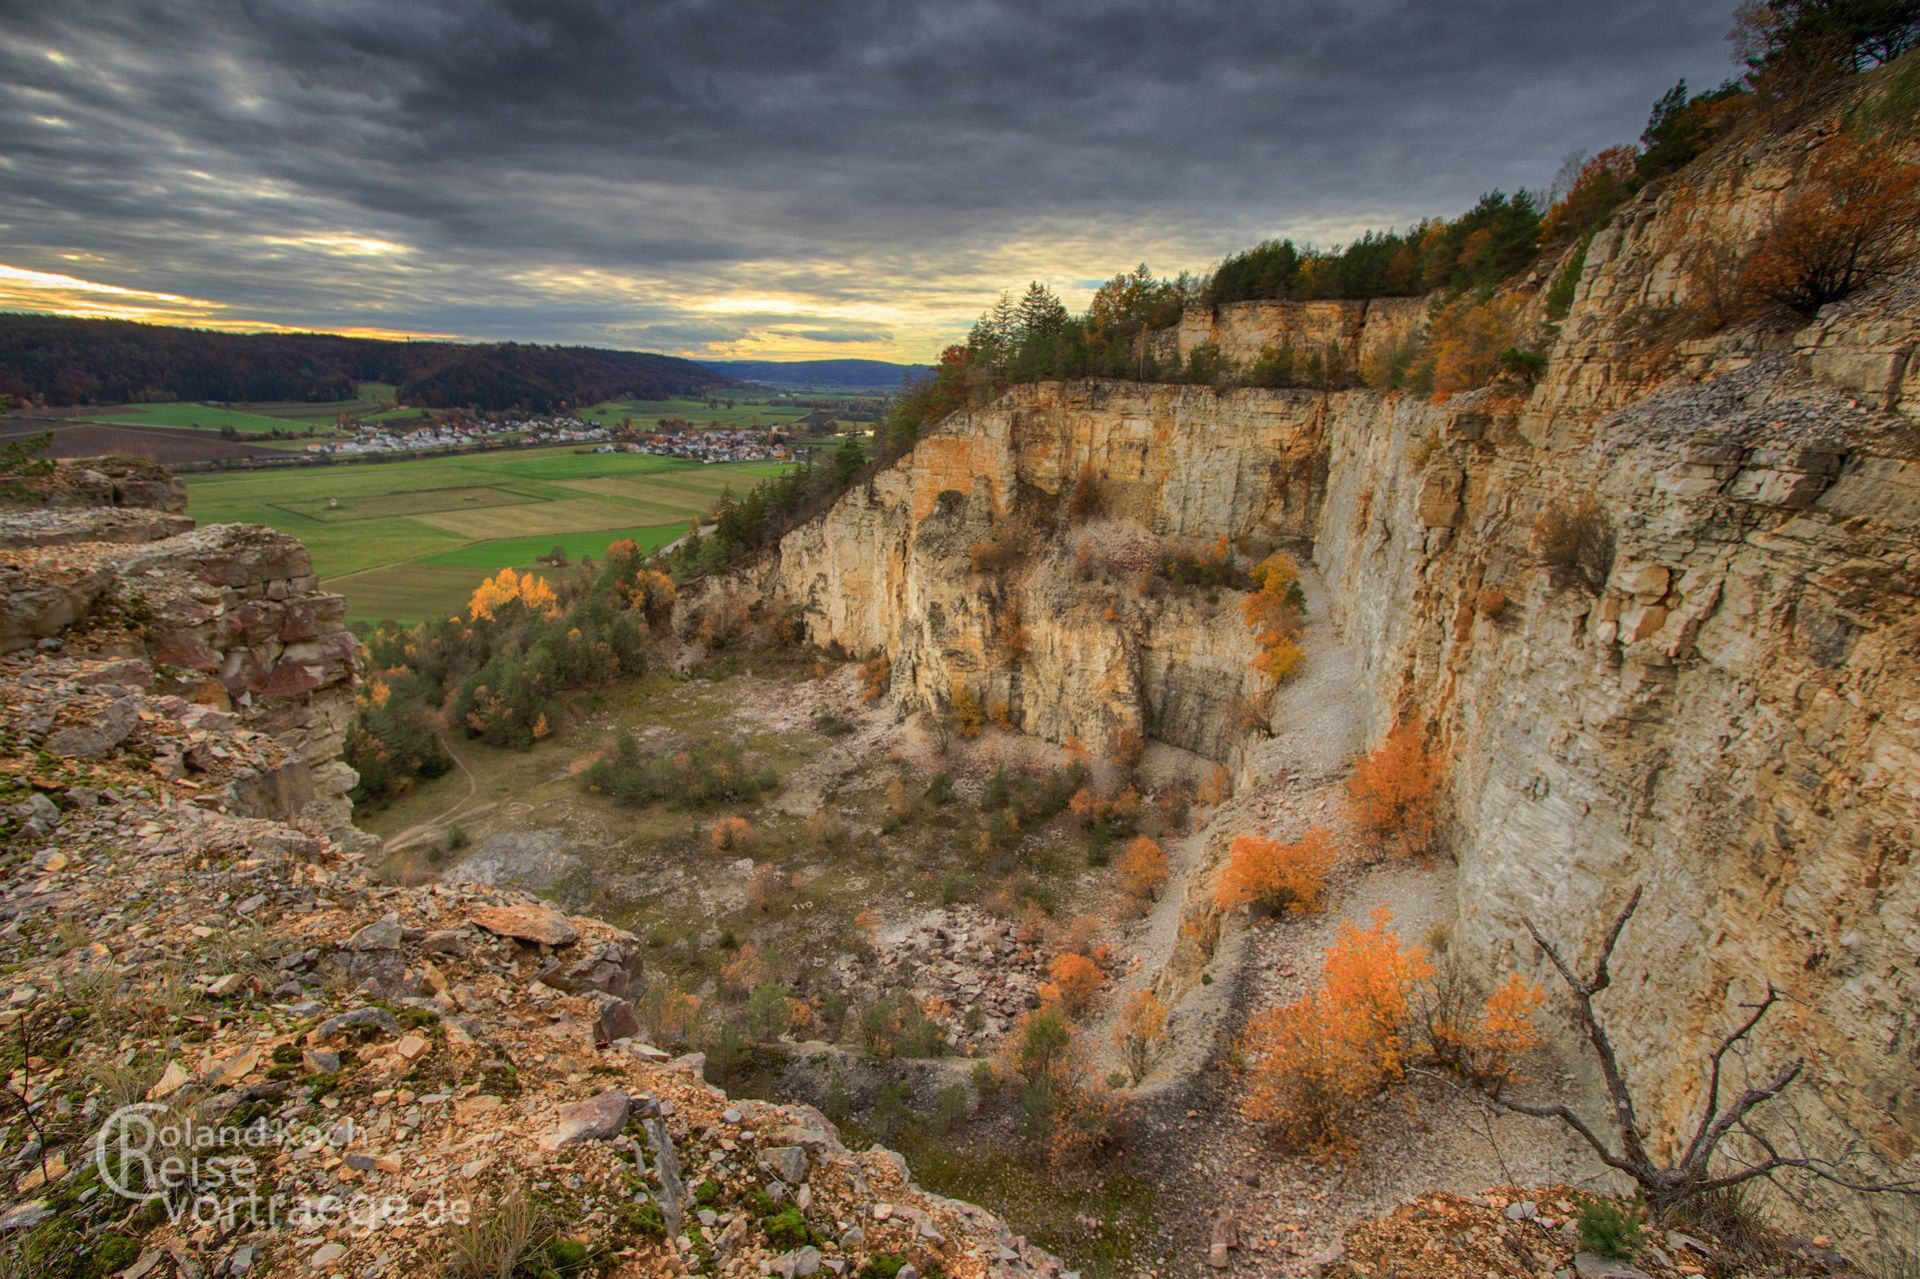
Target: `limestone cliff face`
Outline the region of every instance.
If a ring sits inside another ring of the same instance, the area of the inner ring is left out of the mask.
[[[1424,331],[1428,307],[1424,298],[1382,298],[1370,300],[1246,301],[1188,310],[1177,325],[1152,335],[1152,351],[1163,366],[1184,362],[1202,345],[1211,345],[1223,359],[1241,367],[1251,366],[1267,350],[1290,349],[1300,357],[1337,351],[1340,365],[1350,371],[1363,369],[1399,350]]]
[[[983,409],[953,417],[898,464],[782,543],[775,590],[803,608],[811,639],[859,654],[889,653],[895,697],[919,708],[941,708],[962,688],[1030,733],[1058,741],[1077,735],[1096,751],[1127,730],[1225,760],[1241,734],[1231,709],[1258,689],[1247,668],[1254,650],[1234,598],[1142,593],[1133,583],[1159,563],[1163,545],[1202,548],[1224,535],[1262,546],[1307,544],[1324,485],[1323,435],[1330,401],[1310,393],[1079,383],[1027,387]],[[1076,524],[1066,500],[1083,469],[1098,477],[1100,512]]]
[[[1249,643],[1232,598],[1149,598],[1076,573],[1076,544],[1233,539],[1253,554],[1278,545],[1307,551],[1327,584],[1327,618],[1353,656],[1372,740],[1401,718],[1423,718],[1450,764],[1460,951],[1482,970],[1537,969],[1524,919],[1586,955],[1635,883],[1647,891],[1604,1003],[1650,1116],[1672,1131],[1697,1107],[1703,1055],[1769,981],[1788,997],[1754,1047],[1755,1072],[1792,1054],[1810,1059],[1789,1128],[1813,1150],[1856,1152],[1883,1171],[1920,1168],[1920,882],[1911,866],[1920,817],[1920,275],[1833,309],[1799,331],[1730,330],[1703,339],[1672,323],[1716,288],[1709,245],[1742,243],[1764,226],[1826,136],[1817,128],[1731,152],[1647,193],[1592,242],[1573,312],[1551,340],[1548,374],[1530,394],[1484,391],[1439,405],[1366,390],[1329,394],[1081,383],[1027,387],[950,421],[908,456],[782,545],[773,588],[804,607],[814,640],[892,656],[895,697],[914,707],[938,706],[959,686],[1008,701],[1025,731],[1101,746],[1123,727],[1236,763],[1245,758]],[[1202,340],[1243,361],[1289,334],[1359,345],[1373,321],[1359,304],[1253,305],[1189,319],[1160,340],[1183,355]],[[1101,522],[1072,526],[1061,500],[1085,466],[1108,495]],[[971,573],[969,551],[1000,537],[1022,548],[1005,572]]]

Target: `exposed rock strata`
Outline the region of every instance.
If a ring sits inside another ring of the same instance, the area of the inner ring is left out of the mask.
[[[223,778],[221,802],[243,815],[289,819],[354,842],[348,792],[356,779],[339,758],[359,660],[359,643],[345,628],[343,598],[319,591],[309,555],[297,541],[262,527],[230,525],[198,529],[179,511],[185,493],[176,479],[146,470],[109,478],[87,466],[61,467],[42,483],[59,506],[0,508],[0,653],[34,647],[71,658],[136,658],[156,717],[171,720],[214,712],[271,741],[276,759],[249,774]],[[200,769],[192,754],[155,756],[156,770]]]
[[[1025,731],[1102,748],[1127,727],[1251,769],[1244,724],[1229,713],[1259,691],[1245,672],[1252,651],[1234,603],[1146,598],[1119,579],[1081,582],[1062,498],[1084,465],[1108,494],[1106,539],[1305,547],[1328,584],[1328,611],[1357,660],[1374,740],[1402,716],[1424,716],[1449,760],[1461,882],[1456,938],[1481,971],[1539,967],[1521,927],[1525,918],[1584,952],[1635,882],[1649,892],[1605,1002],[1652,1117],[1672,1131],[1697,1103],[1703,1054],[1769,980],[1789,997],[1755,1046],[1755,1063],[1806,1053],[1810,1077],[1790,1098],[1792,1130],[1811,1147],[1914,1174],[1919,1128],[1920,889],[1910,863],[1920,836],[1920,373],[1920,278],[1909,277],[1793,331],[1746,329],[1662,346],[1659,324],[1702,303],[1701,244],[1738,242],[1767,221],[1823,136],[1815,129],[1722,157],[1645,196],[1593,242],[1575,304],[1531,396],[1482,392],[1440,405],[1366,390],[1326,394],[1087,383],[1026,386],[944,424],[908,456],[783,543],[770,587],[804,610],[813,640],[892,657],[893,695],[909,708],[943,708],[957,688],[1008,701]],[[1355,314],[1288,312],[1271,305],[1186,324],[1166,341],[1243,349],[1316,323],[1351,341]],[[969,548],[1011,536],[1020,544],[1010,569],[970,573]],[[1549,545],[1569,521],[1591,525],[1593,553],[1566,558]]]

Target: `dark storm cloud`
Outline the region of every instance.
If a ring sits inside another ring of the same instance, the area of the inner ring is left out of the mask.
[[[755,342],[926,346],[1002,288],[1039,276],[1064,287],[1146,259],[1170,272],[1275,231],[1330,242],[1364,227],[1459,211],[1487,188],[1545,184],[1567,152],[1633,138],[1655,96],[1683,74],[1700,86],[1727,74],[1728,0],[1566,6],[1516,0],[1175,4],[1127,0],[714,2],[282,0],[13,0],[0,26],[0,264],[217,302],[221,318],[567,340],[647,340],[690,348]]]

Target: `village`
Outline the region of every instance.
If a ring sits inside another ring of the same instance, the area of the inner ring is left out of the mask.
[[[424,419],[406,428],[392,422],[353,423],[351,438],[307,443],[305,453],[317,456],[348,456],[464,450],[509,441],[524,445],[597,444],[599,453],[626,452],[713,462],[790,459],[791,451],[784,430],[728,429],[640,432],[587,423],[576,417],[483,419],[451,416],[438,419]]]

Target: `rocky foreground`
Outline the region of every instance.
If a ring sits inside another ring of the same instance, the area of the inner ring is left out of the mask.
[[[304,548],[263,528],[189,529],[180,485],[146,467],[67,468],[41,481],[43,502],[0,512],[0,797],[6,863],[0,891],[0,1050],[8,1070],[0,1159],[12,1200],[0,1217],[1,1274],[155,1276],[473,1273],[533,1274],[1048,1275],[1062,1268],[986,1211],[919,1191],[895,1154],[849,1151],[818,1111],[730,1100],[703,1082],[699,1057],[672,1058],[643,1041],[634,1005],[647,987],[637,939],[595,920],[567,917],[525,895],[469,885],[386,886],[369,879],[343,797],[353,778],[336,759],[358,665],[339,598],[318,592]]]

